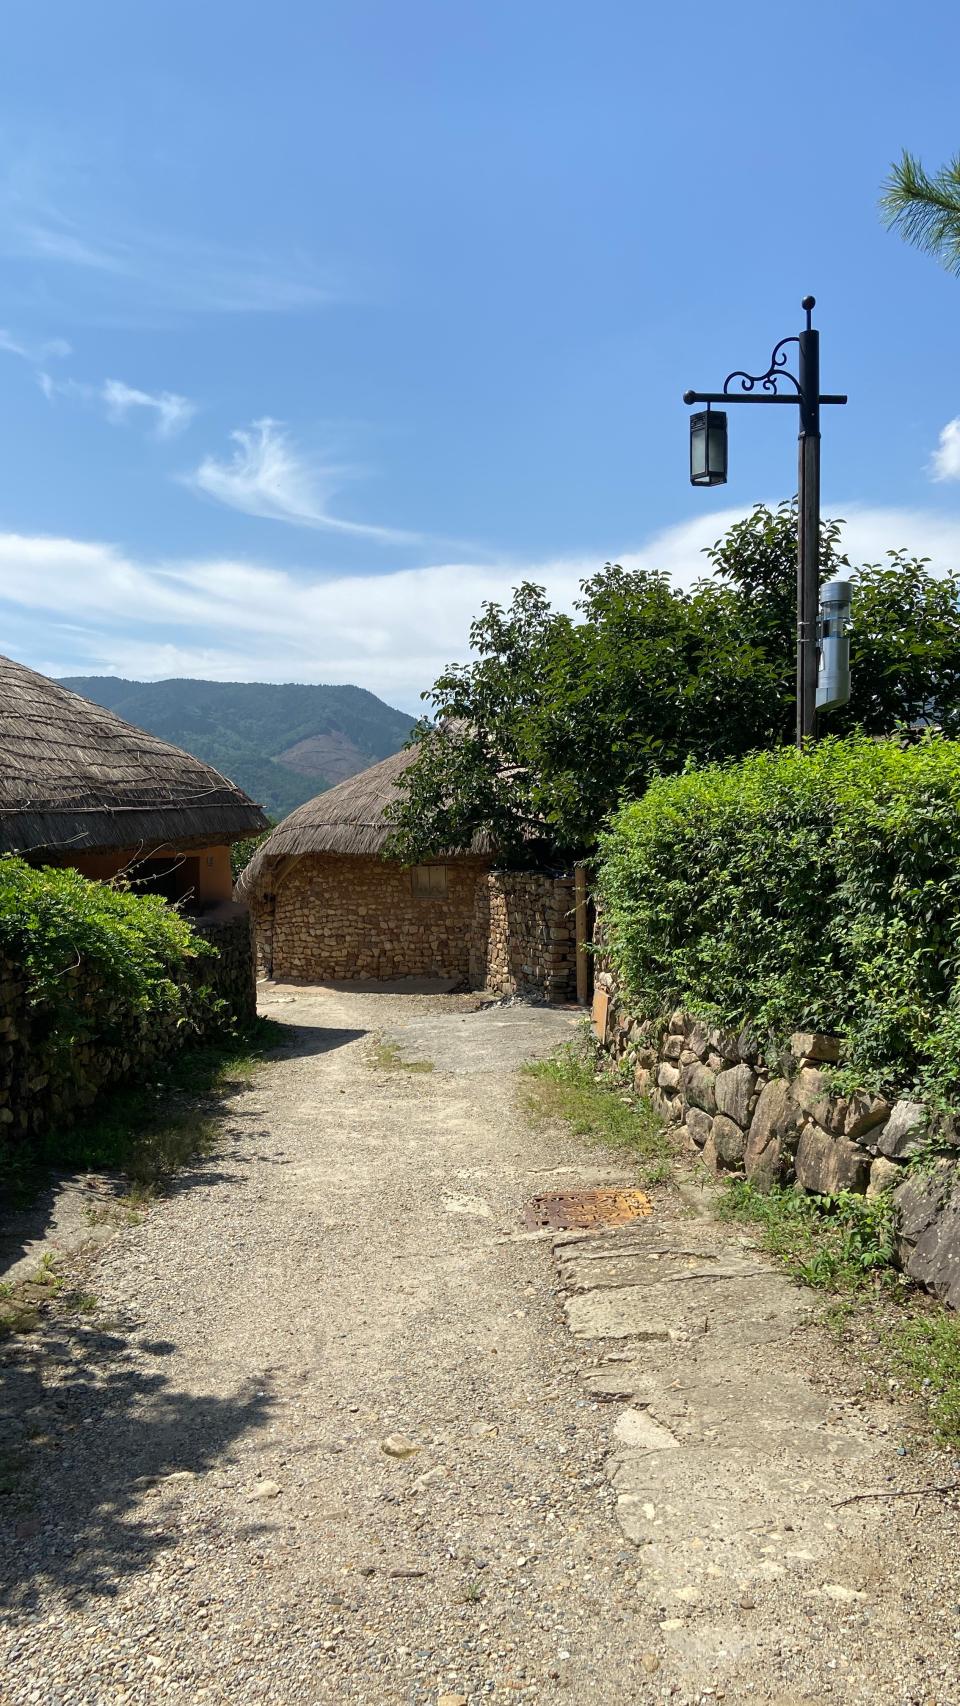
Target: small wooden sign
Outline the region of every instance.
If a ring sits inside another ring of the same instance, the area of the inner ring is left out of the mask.
[[[608,992],[600,986],[594,990],[592,1013],[593,1027],[597,1039],[602,1043],[607,1041],[607,1032],[609,1000]]]

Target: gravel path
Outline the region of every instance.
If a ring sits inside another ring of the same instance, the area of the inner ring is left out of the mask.
[[[223,1144],[137,1226],[121,1230],[95,1257],[96,1316],[52,1325],[3,1351],[0,1468],[6,1653],[0,1699],[11,1706],[98,1706],[109,1702],[351,1703],[460,1706],[492,1699],[633,1702],[872,1700],[954,1706],[957,1605],[953,1518],[937,1505],[924,1512],[924,1548],[898,1589],[897,1637],[871,1657],[871,1616],[894,1616],[883,1584],[799,1621],[790,1582],[783,1587],[784,1640],[745,1652],[740,1680],[722,1666],[711,1682],[710,1654],[668,1638],[685,1614],[643,1570],[617,1519],[615,1407],[597,1395],[596,1365],[609,1350],[571,1337],[549,1239],[522,1234],[522,1206],[535,1192],[630,1177],[571,1137],[531,1132],[516,1104],[514,1065],[570,1035],[571,1015],[516,1006],[475,1012],[468,998],[269,988],[263,1010],[296,1029],[294,1043],[230,1104]],[[373,1034],[385,1031],[420,1071],[374,1062]],[[915,1551],[919,1514],[891,1513],[886,1538]],[[904,1472],[891,1453],[869,1473]]]

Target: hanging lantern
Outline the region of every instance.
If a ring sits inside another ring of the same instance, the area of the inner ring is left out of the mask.
[[[726,411],[714,411],[708,406],[707,410],[690,415],[690,480],[694,486],[712,486],[726,483],[728,459],[727,416]]]

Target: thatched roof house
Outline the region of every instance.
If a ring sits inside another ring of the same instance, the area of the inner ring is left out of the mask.
[[[256,889],[265,868],[283,860],[307,854],[331,854],[350,857],[378,857],[386,842],[390,830],[386,818],[389,807],[403,796],[396,782],[413,762],[415,751],[407,748],[379,762],[310,799],[285,818],[262,843],[239,879],[238,892]]]
[[[237,897],[249,902],[255,918],[261,963],[275,979],[323,983],[340,979],[429,977],[458,978],[477,988],[534,989],[557,1000],[569,998],[575,976],[570,880],[553,873],[496,873],[490,844],[478,841],[468,853],[452,854],[422,866],[406,867],[381,857],[389,834],[388,809],[400,796],[397,781],[417,756],[407,748],[309,801],[286,818],[262,843],[237,882]]]
[[[409,868],[380,857],[390,831],[386,812],[399,796],[397,780],[414,760],[414,750],[403,750],[311,799],[288,816],[263,842],[240,877],[235,893],[253,907],[262,964],[276,978],[320,982],[336,979],[421,976],[468,977],[478,888],[490,868],[490,855],[479,851]]]
[[[263,813],[242,791],[207,764],[10,659],[0,657],[0,852],[17,853],[33,860],[74,865],[92,877],[107,878],[135,863],[139,880],[150,882],[150,867],[156,867],[156,887],[176,899],[189,892],[202,901],[230,897],[229,845],[268,826]],[[164,884],[163,873],[176,876]]]

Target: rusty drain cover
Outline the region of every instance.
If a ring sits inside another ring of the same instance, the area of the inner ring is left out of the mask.
[[[529,1228],[582,1229],[622,1224],[652,1214],[652,1204],[646,1194],[638,1189],[621,1189],[609,1187],[599,1187],[591,1189],[543,1194],[532,1199],[526,1208],[525,1223]]]

